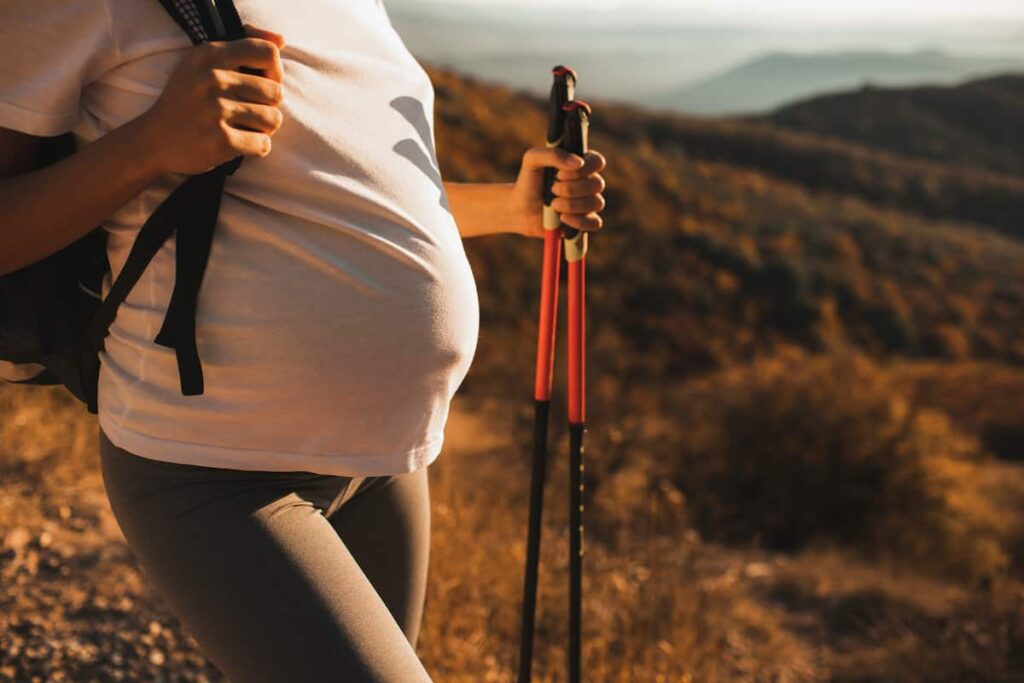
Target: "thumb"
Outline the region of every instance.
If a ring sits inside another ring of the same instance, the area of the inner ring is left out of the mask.
[[[542,169],[548,167],[553,167],[566,170],[578,170],[584,166],[585,162],[582,157],[562,149],[537,146],[527,150],[523,158],[523,170],[529,170]]]

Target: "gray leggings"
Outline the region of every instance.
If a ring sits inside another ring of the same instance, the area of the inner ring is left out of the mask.
[[[103,478],[111,507],[130,547],[149,578],[206,654],[233,683],[356,681],[416,683],[431,680],[414,652],[424,605],[428,562],[430,521],[427,469],[400,475],[356,478],[300,472],[242,471],[171,463],[138,457],[116,447],[101,432],[100,451]]]

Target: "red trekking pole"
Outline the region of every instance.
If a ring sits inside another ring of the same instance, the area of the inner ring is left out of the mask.
[[[586,232],[568,227],[564,230],[565,254],[568,265],[568,415],[570,444],[569,485],[570,546],[569,553],[569,635],[568,670],[570,683],[579,683],[581,674],[581,645],[583,526],[582,522],[583,502],[583,437],[585,430],[585,259],[588,241]],[[566,104],[563,108],[567,115],[565,125],[565,150],[585,158],[588,147],[588,135],[591,107],[583,101],[574,101]]]
[[[534,635],[542,513],[547,456],[548,422],[553,371],[559,278],[562,239],[560,217],[550,206],[555,197],[551,189],[556,177],[557,169],[550,167],[545,169],[543,186],[544,192],[543,225],[545,229],[534,395],[535,403],[534,442],[530,497],[530,509],[521,629],[519,683],[527,683],[531,680],[532,652]],[[562,147],[566,113],[563,108],[574,96],[576,74],[570,67],[558,66],[552,70],[553,82],[549,100],[549,122],[546,146],[553,148]]]

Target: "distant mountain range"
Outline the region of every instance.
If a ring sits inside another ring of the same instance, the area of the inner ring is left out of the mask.
[[[762,119],[770,123],[797,131],[827,135],[905,155],[980,167],[1024,176],[1024,136],[1020,133],[1024,120],[1024,74],[1003,76],[974,81],[955,87],[922,87],[910,89],[864,88],[856,91],[814,98],[785,107]]]
[[[866,84],[896,86],[927,84],[951,84],[969,78],[1024,69],[1024,60],[1018,57],[992,58],[957,56],[937,51],[924,51],[905,54],[873,51],[811,54],[771,53],[707,79],[648,99],[651,106],[698,114],[739,114],[764,112],[800,98],[859,87]]]
[[[593,11],[581,11],[571,3],[491,2],[475,4],[450,0],[384,0],[389,17],[404,42],[418,59],[481,79],[544,96],[550,86],[549,69],[560,62],[576,67],[581,76],[579,96],[694,113],[764,113],[795,99],[857,87],[866,82],[882,85],[950,84],[967,78],[1008,72],[1024,64],[1024,41],[1010,39],[1024,27],[1011,23],[1004,26],[978,25],[968,19],[954,26],[912,22],[889,28],[850,25],[814,26],[800,24],[762,23],[749,16],[722,18],[719,3],[706,3],[692,10],[677,5],[659,12],[630,3]]]
[[[580,97],[597,97],[634,102],[674,84],[679,84],[718,70],[737,60],[726,49],[706,50],[709,42],[725,46],[748,38],[747,31],[653,23],[633,26],[602,19],[602,13],[573,13],[557,4],[543,10],[502,6],[441,5],[423,1],[395,3],[386,2],[391,20],[406,46],[418,59],[492,82],[543,95],[550,87],[550,69],[557,64],[570,64],[586,78]]]

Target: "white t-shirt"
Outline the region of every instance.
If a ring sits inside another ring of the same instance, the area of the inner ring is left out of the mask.
[[[203,396],[182,396],[174,352],[154,344],[174,285],[174,239],[162,248],[120,310],[106,343],[99,385],[99,424],[115,445],[146,458],[224,468],[366,476],[409,472],[427,465],[439,455],[451,398],[467,372],[476,349],[480,315],[475,282],[447,202],[434,149],[433,84],[392,27],[379,0],[235,0],[241,20],[285,36],[283,121],[266,158],[249,157],[227,181],[209,263],[199,297],[197,342],[206,384]],[[72,129],[80,148],[141,114],[155,102],[174,67],[193,44],[156,0],[0,0],[0,126],[38,135],[55,135]],[[116,276],[142,223],[186,176],[170,173],[119,209],[107,222],[110,261]]]

